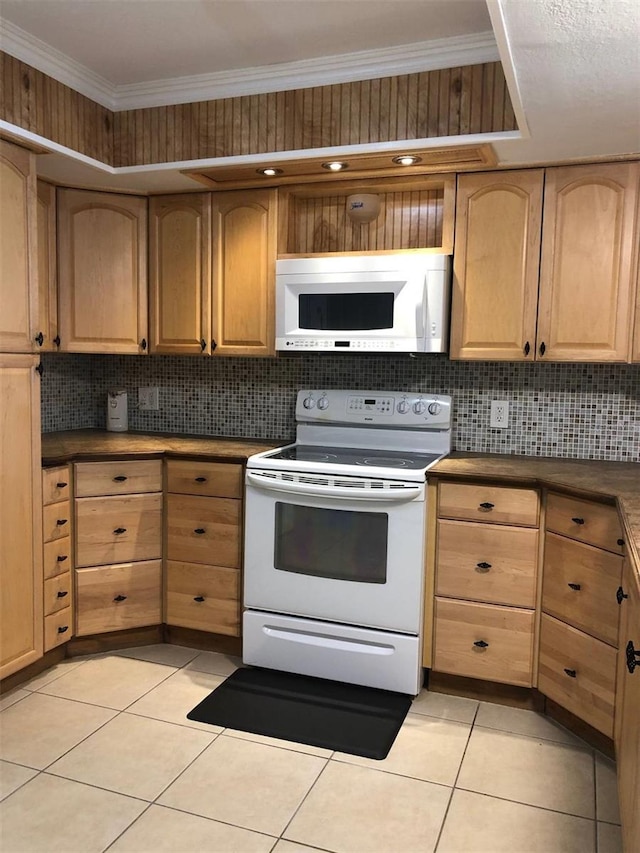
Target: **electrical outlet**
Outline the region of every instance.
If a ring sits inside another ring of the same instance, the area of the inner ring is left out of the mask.
[[[138,409],[144,411],[159,411],[159,391],[158,387],[140,387],[138,390]]]
[[[501,429],[508,428],[509,424],[509,401],[495,401],[491,401],[490,428],[497,428]]]

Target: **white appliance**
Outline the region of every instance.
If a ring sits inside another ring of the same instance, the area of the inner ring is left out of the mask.
[[[445,352],[448,344],[451,273],[451,259],[449,255],[417,253],[286,259],[276,261],[276,350],[292,351],[385,352]]]
[[[107,416],[106,429],[109,431],[128,431],[128,402],[127,391],[124,389],[110,389],[107,393]]]
[[[421,685],[421,633],[423,602],[427,470],[451,450],[451,397],[399,392],[306,390],[298,392],[296,409],[297,429],[295,444],[251,456],[247,463],[244,572],[243,659],[249,664],[412,694],[418,693]]]

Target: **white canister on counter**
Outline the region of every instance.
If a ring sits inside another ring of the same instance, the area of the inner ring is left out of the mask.
[[[107,418],[106,429],[109,431],[128,431],[128,402],[126,389],[110,389],[107,393]]]

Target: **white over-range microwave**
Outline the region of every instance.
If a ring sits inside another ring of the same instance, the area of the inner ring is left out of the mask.
[[[451,277],[451,259],[449,255],[417,253],[313,258],[285,259],[276,261],[276,349],[283,351],[389,352],[415,352],[434,353],[446,351],[448,343]]]

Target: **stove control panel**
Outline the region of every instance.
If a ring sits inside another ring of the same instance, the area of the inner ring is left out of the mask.
[[[451,429],[451,396],[425,393],[327,390],[303,390],[298,392],[296,408],[296,418],[298,422],[335,424],[374,425],[416,429]]]

